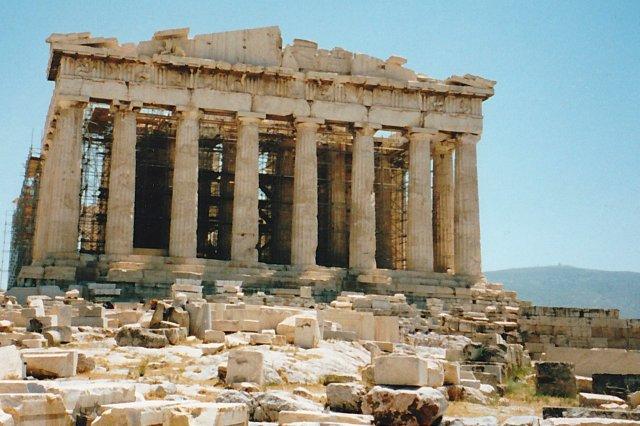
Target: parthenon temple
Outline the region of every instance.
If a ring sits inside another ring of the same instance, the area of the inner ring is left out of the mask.
[[[162,293],[178,278],[197,278],[205,285],[219,279],[242,279],[248,287],[315,285],[328,290],[371,286],[409,293],[423,286],[469,287],[482,278],[476,146],[482,134],[482,103],[493,95],[495,82],[469,74],[438,80],[405,68],[405,59],[396,55],[384,60],[338,48],[324,50],[311,41],[296,39],[284,47],[278,26],[190,36],[187,28],[155,32],[151,40],[135,44],[81,33],[51,35],[47,78],[55,83],[39,157],[35,156],[33,233],[14,278],[17,286],[87,282],[117,283],[125,294]]]

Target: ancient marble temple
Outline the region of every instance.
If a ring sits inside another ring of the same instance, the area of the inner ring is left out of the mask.
[[[469,74],[437,80],[405,68],[405,59],[394,55],[384,60],[338,48],[323,50],[314,42],[297,39],[283,48],[279,27],[272,27],[190,36],[187,28],[156,32],[150,41],[121,44],[114,38],[97,38],[88,33],[52,34],[47,40],[51,48],[47,74],[55,86],[46,122],[31,263],[21,269],[18,285],[42,283],[112,282],[130,292],[161,291],[179,277],[201,278],[205,285],[216,280],[237,279],[256,286],[293,287],[310,283],[327,290],[371,285],[405,293],[435,286],[467,287],[481,277],[481,259],[476,148],[482,132],[482,102],[492,96],[495,82]]]

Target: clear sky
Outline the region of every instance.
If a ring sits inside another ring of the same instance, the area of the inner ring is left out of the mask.
[[[479,168],[483,264],[485,270],[561,263],[599,269],[640,271],[640,1],[591,2],[587,1],[443,1],[439,2],[323,1],[102,1],[1,1],[0,6],[0,223],[19,191],[32,132],[38,145],[53,85],[45,77],[49,46],[43,41],[50,33],[89,31],[98,36],[115,36],[123,43],[149,39],[156,30],[187,26],[196,34],[279,24],[285,44],[297,38],[317,41],[322,48],[341,47],[383,58],[396,54],[408,58],[408,67],[439,79],[466,72],[497,80],[496,95],[484,104],[484,132],[479,147]]]

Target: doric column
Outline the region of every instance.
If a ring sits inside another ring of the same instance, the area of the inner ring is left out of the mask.
[[[372,123],[356,123],[356,132],[353,143],[352,154],[351,189],[350,229],[349,246],[349,267],[364,270],[376,269],[375,253],[376,249],[375,222],[375,205],[374,182],[375,171],[374,158],[374,144],[373,135],[382,126]]]
[[[437,272],[447,272],[447,270],[454,270],[454,195],[453,172],[453,150],[454,146],[449,142],[446,141],[435,144],[434,149],[434,172],[433,195],[433,228],[434,250],[434,270]]]
[[[238,113],[237,143],[236,151],[232,233],[231,260],[244,264],[257,262],[258,258],[257,247],[259,236],[258,192],[259,188],[259,123],[266,117],[262,114],[250,113]]]
[[[456,274],[467,275],[475,277],[481,276],[481,260],[478,189],[476,144],[479,140],[479,135],[471,134],[461,134],[457,139],[455,157],[454,217],[454,228],[455,270]]]
[[[298,266],[310,266],[316,264],[316,252],[318,241],[318,224],[317,215],[318,211],[317,176],[317,130],[324,120],[313,118],[298,118],[295,123],[296,133],[293,204],[291,244],[291,264]]]
[[[105,245],[105,254],[110,255],[127,255],[132,253],[133,241],[136,161],[136,112],[126,105],[113,108],[113,139],[111,153],[111,161],[109,179],[109,185]]]
[[[197,108],[180,111],[177,125],[174,158],[173,181],[169,249],[169,255],[173,257],[195,258],[197,252],[198,174],[199,128],[201,113]]]
[[[86,103],[72,100],[59,100],[58,105],[58,116],[56,122],[56,128],[45,161],[42,179],[42,184],[38,206],[34,253],[34,260],[41,260],[49,255],[69,257],[77,254],[81,179],[83,113]]]
[[[431,129],[419,128],[413,128],[408,131],[409,143],[409,174],[407,220],[407,244],[406,248],[407,264],[407,269],[417,271],[433,271],[433,259],[431,183],[431,141],[437,132]]]

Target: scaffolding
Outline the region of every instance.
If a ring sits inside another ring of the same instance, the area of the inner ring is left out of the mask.
[[[38,193],[42,168],[42,161],[39,153],[32,148],[30,148],[28,157],[25,163],[25,171],[21,191],[19,196],[15,201],[15,209],[12,218],[12,223],[7,287],[8,288],[16,286],[19,273],[22,266],[30,264],[32,259],[32,250],[38,197]]]
[[[78,249],[80,253],[97,254],[104,254],[110,165],[113,127],[113,117],[107,104],[90,103],[85,110],[83,125],[81,181]]]

